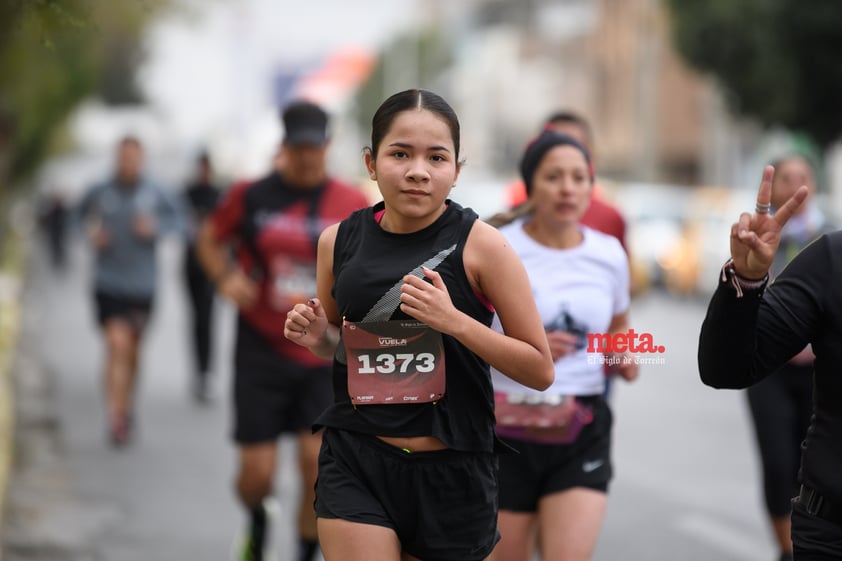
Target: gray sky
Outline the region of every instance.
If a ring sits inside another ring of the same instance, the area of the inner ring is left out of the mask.
[[[140,75],[142,86],[153,105],[164,115],[176,136],[188,143],[203,142],[209,138],[236,145],[273,143],[278,133],[277,115],[272,98],[272,76],[282,67],[315,62],[337,48],[353,46],[373,51],[396,34],[405,29],[418,17],[415,0],[388,2],[380,0],[309,0],[293,2],[289,0],[215,0],[199,2],[194,0],[188,13],[167,17],[152,29],[148,38],[149,58]],[[253,154],[257,165],[264,166],[265,154]]]

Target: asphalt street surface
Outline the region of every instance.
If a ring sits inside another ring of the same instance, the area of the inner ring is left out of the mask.
[[[90,254],[78,243],[74,243],[69,270],[53,274],[42,259],[37,259],[29,278],[30,311],[40,325],[38,343],[42,360],[55,380],[64,468],[81,507],[76,514],[97,519],[89,524],[97,560],[115,561],[226,560],[244,520],[232,490],[236,456],[230,440],[230,366],[234,313],[224,302],[218,305],[215,326],[215,402],[208,408],[194,404],[189,393],[191,369],[185,291],[181,275],[179,242],[169,242],[161,249],[161,291],[143,351],[141,382],[138,393],[136,442],[127,449],[115,450],[107,444],[100,382],[102,349],[95,325],[89,287]],[[595,555],[595,560],[698,561],[765,561],[776,558],[762,508],[758,465],[743,393],[711,390],[700,383],[694,358],[705,299],[679,299],[653,290],[633,301],[631,321],[636,333],[647,333],[666,351],[645,356],[660,364],[643,364],[640,379],[632,384],[616,382],[611,399],[615,414],[614,463],[615,477],[610,489],[607,515]],[[283,513],[277,521],[275,549],[281,559],[290,559],[294,550],[293,511],[298,484],[292,465],[294,442],[283,442],[277,490]]]

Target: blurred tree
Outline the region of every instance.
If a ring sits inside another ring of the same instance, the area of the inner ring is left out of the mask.
[[[95,86],[96,54],[90,41],[86,24],[70,0],[62,2],[17,2],[10,19],[4,19],[0,52],[0,111],[2,124],[0,146],[6,166],[0,177],[0,185],[4,192],[14,183],[33,170],[46,151],[53,130],[59,126],[75,104]]]
[[[807,134],[824,149],[842,136],[842,65],[838,59],[842,49],[842,4],[837,0],[667,0],[672,16],[674,41],[679,51],[690,64],[715,76],[724,88],[731,107],[736,113],[754,118],[768,126],[780,126]]]
[[[168,4],[168,0],[138,0],[127,2],[111,2],[107,0],[1,0],[0,5],[0,213],[4,213],[13,186],[20,183],[32,173],[49,152],[52,143],[69,115],[79,102],[89,95],[97,95],[110,104],[136,103],[142,100],[132,74],[141,60],[141,34],[144,26]]]

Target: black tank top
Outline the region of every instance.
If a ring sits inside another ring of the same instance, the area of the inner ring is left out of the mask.
[[[373,314],[382,319],[412,319],[397,308],[400,285],[404,276],[424,265],[440,273],[455,307],[488,327],[494,315],[473,290],[464,270],[463,251],[467,237],[477,217],[474,211],[449,200],[447,209],[433,224],[415,233],[397,234],[382,230],[375,217],[384,208],[383,203],[356,212],[340,224],[335,244],[333,269],[335,281],[333,291],[340,317],[355,322],[371,319]],[[443,335],[446,375],[445,396],[433,403],[405,403],[385,405],[352,405],[347,386],[348,375],[343,343],[339,343],[333,366],[334,403],[316,420],[315,427],[326,426],[391,437],[435,436],[451,449],[489,452],[495,449],[493,395],[488,364],[452,337]]]

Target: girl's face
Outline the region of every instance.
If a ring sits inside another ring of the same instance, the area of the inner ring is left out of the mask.
[[[591,189],[592,185],[589,174],[587,161],[581,151],[571,145],[558,145],[549,150],[542,159],[533,177],[531,198],[536,216],[551,223],[562,225],[578,222],[590,204]]]
[[[405,221],[404,226],[410,231],[422,228],[434,222],[444,210],[444,202],[457,179],[460,170],[450,128],[444,119],[426,109],[403,111],[396,116],[379,146],[374,147],[377,151],[376,159],[369,151],[365,156],[365,164],[372,180],[376,180],[386,206],[385,218],[392,227],[399,221]]]

